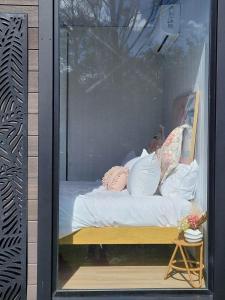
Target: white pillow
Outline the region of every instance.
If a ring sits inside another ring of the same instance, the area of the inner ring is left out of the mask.
[[[157,157],[155,153],[152,153],[138,160],[130,171],[128,175],[128,186],[127,184],[128,192],[133,196],[149,196],[153,195],[156,191],[160,180],[160,164]]]
[[[165,181],[161,184],[160,191],[163,196],[177,196],[187,200],[191,200],[194,199],[196,191],[196,187],[198,178],[198,174],[199,168],[197,163],[195,159],[190,165],[184,164],[179,164],[171,175],[167,177]]]
[[[130,170],[131,170],[135,163],[140,159],[148,155],[149,155],[149,154],[145,148],[144,150],[143,148],[142,153],[141,155],[130,160],[123,166],[126,167]]]

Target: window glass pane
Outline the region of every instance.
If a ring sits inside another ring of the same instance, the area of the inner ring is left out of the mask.
[[[60,64],[60,139],[59,222],[58,244],[59,262],[57,278],[57,288],[80,290],[167,288],[183,289],[207,287],[207,230],[205,213],[207,209],[208,103],[210,0],[59,0]],[[185,268],[186,261],[190,268],[196,268],[190,279]]]

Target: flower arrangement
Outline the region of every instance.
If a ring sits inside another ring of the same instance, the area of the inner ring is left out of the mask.
[[[199,215],[195,214],[189,215],[185,217],[179,222],[178,227],[178,228],[180,232],[181,233],[188,229],[190,229],[194,230],[199,229],[199,228],[207,219],[207,214],[206,213]]]

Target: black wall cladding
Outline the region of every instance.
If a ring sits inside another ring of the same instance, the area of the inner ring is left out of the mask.
[[[0,14],[0,300],[26,299],[26,268],[27,202],[27,15],[25,14]]]

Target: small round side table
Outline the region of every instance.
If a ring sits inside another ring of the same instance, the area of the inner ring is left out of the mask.
[[[203,259],[203,241],[198,242],[194,243],[189,243],[184,240],[185,239],[182,239],[174,241],[175,247],[168,266],[168,270],[166,274],[164,279],[166,279],[170,277],[174,271],[177,272],[186,272],[188,275],[187,282],[194,288],[201,288],[202,286],[203,272],[204,268]],[[187,248],[195,248],[200,251],[199,252],[199,257],[195,259],[191,258],[189,254],[188,253]],[[181,255],[181,259],[176,259],[176,257],[179,251]],[[193,278],[194,274],[198,278],[197,280],[198,284],[196,286],[196,279]],[[179,267],[178,264],[182,264]]]

